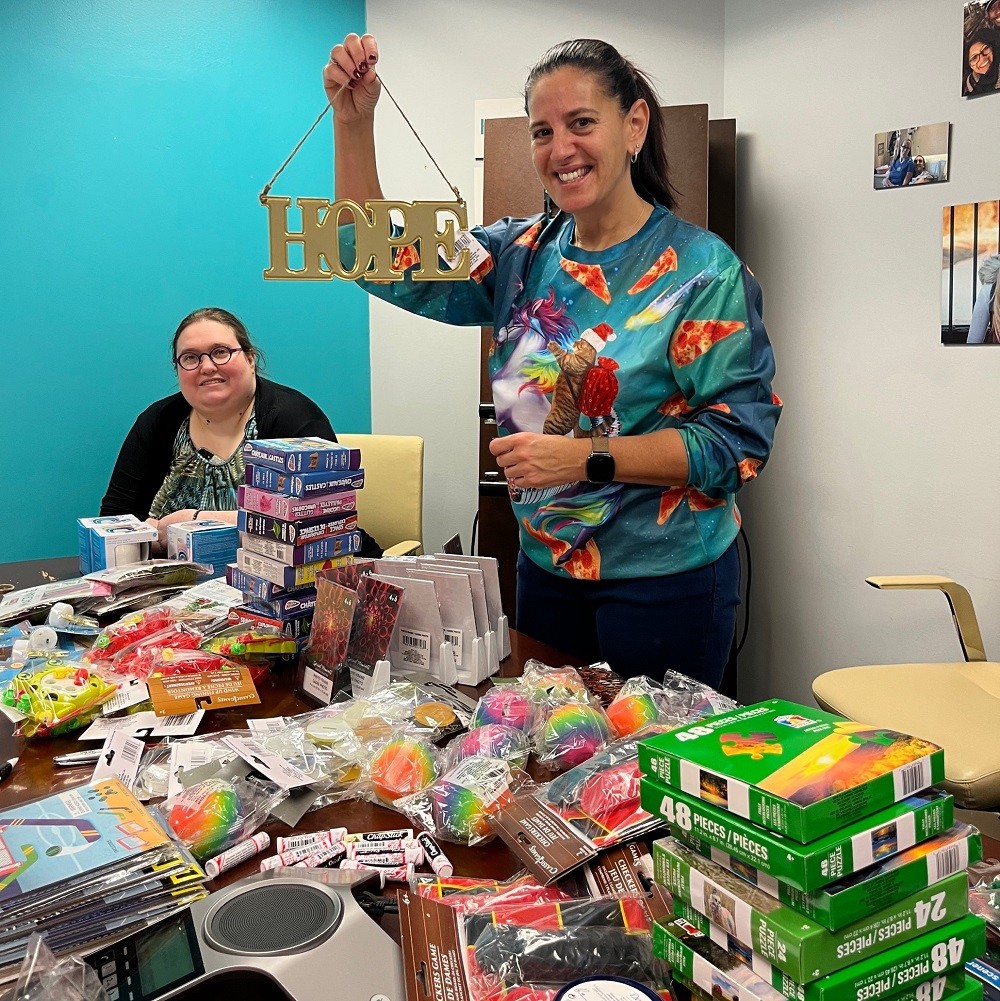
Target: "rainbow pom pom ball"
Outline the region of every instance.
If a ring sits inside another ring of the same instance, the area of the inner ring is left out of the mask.
[[[470,725],[475,728],[490,724],[502,725],[526,732],[530,729],[533,716],[533,706],[528,697],[521,692],[504,687],[495,687],[482,695]]]
[[[521,732],[508,726],[497,724],[487,724],[471,730],[456,739],[450,747],[452,764],[474,755],[497,758],[502,758],[523,766],[527,759],[528,750],[525,738]]]
[[[541,731],[539,752],[542,759],[564,768],[572,767],[587,760],[600,750],[609,739],[610,733],[604,716],[587,704],[569,703],[553,710]]]
[[[378,752],[371,764],[370,775],[372,790],[380,801],[389,805],[399,798],[422,790],[436,778],[437,772],[436,764],[428,746],[421,742],[408,738],[400,738],[390,742]]]
[[[632,734],[656,720],[658,716],[657,706],[652,696],[647,693],[631,694],[615,700],[607,709],[607,717],[617,736],[622,737]]]
[[[241,814],[240,798],[234,790],[220,783],[208,782],[193,787],[181,794],[169,811],[168,824],[179,839],[199,858],[211,857],[221,851],[236,834]]]

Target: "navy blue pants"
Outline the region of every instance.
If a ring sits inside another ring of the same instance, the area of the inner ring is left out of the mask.
[[[619,674],[627,678],[641,674],[660,679],[669,668],[718,688],[731,650],[739,602],[740,564],[736,541],[717,561],[702,568],[667,576],[603,581],[584,581],[558,577],[542,569],[520,552],[517,567],[517,630],[589,663],[604,660]]]

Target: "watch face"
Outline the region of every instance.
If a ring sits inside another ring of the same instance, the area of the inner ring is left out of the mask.
[[[586,469],[588,480],[594,483],[609,483],[614,479],[615,471],[615,460],[609,453],[595,452],[588,457]]]

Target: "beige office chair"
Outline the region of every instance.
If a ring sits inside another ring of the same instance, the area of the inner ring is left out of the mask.
[[[360,524],[384,549],[387,556],[422,553],[422,522],[424,441],[421,437],[372,434],[337,434],[338,441],[346,446],[360,448],[365,477],[364,487],[358,494],[357,510]]]
[[[882,576],[867,578],[866,583],[880,589],[933,589],[942,591],[947,598],[965,658],[964,662],[873,665],[834,670],[815,679],[811,688],[820,707],[849,718],[919,736],[945,748],[945,788],[955,796],[957,806],[970,810],[997,810],[1000,805],[1000,741],[997,737],[997,725],[1000,721],[1000,663],[987,661],[979,626],[968,590],[948,578],[937,576]]]

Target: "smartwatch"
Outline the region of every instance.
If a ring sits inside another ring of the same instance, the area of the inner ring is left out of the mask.
[[[587,480],[592,483],[601,484],[611,483],[614,479],[616,468],[614,459],[610,452],[610,442],[608,437],[600,436],[591,439],[591,453],[586,462],[586,470]]]

